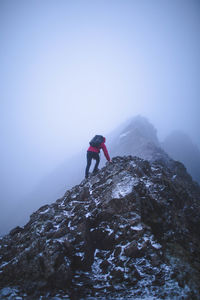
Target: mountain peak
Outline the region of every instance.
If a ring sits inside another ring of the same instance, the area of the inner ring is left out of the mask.
[[[131,119],[129,125],[122,131],[128,131],[133,134],[134,134],[140,138],[142,137],[146,139],[151,142],[153,142],[158,145],[159,144],[157,136],[157,132],[155,128],[149,121],[146,117],[138,115],[139,116],[136,116]],[[126,134],[122,132],[122,136],[124,134]]]
[[[123,157],[114,157],[112,163],[108,163],[95,175],[90,177],[66,192],[64,196],[51,205],[45,205],[30,216],[30,220],[23,228],[17,227],[0,240],[0,295],[12,299],[17,296],[30,297],[37,299],[42,295],[52,300],[56,295],[60,299],[103,299],[107,297],[111,299],[123,299],[139,297],[143,299],[155,298],[179,298],[183,296],[196,300],[199,294],[198,260],[200,252],[199,226],[200,222],[200,187],[194,183],[182,164],[174,161],[169,169],[159,161],[150,162],[137,157],[125,156]]]
[[[164,152],[159,143],[157,135],[157,131],[153,125],[149,121],[146,117],[144,117],[139,115],[132,118],[124,127],[118,135],[113,140],[110,146],[110,151],[112,156],[121,155],[121,156],[128,155],[137,156],[142,158],[146,160],[153,161],[160,159],[164,161],[169,161],[168,155]]]

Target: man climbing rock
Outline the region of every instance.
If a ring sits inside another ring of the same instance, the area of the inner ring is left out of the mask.
[[[85,178],[88,178],[90,166],[91,166],[92,159],[96,160],[95,166],[94,167],[93,174],[97,173],[98,169],[99,161],[100,163],[100,158],[99,154],[101,149],[102,149],[107,160],[107,161],[111,162],[110,155],[109,157],[108,151],[105,144],[106,138],[101,135],[95,135],[95,136],[90,142],[90,146],[87,151],[87,164],[85,172]]]

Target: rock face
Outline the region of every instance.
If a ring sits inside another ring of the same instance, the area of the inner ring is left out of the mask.
[[[132,118],[129,123],[124,126],[122,130],[113,137],[111,137],[112,142],[109,146],[110,151],[112,156],[121,155],[121,156],[128,155],[137,156],[146,160],[153,161],[160,159],[168,163],[169,159],[168,156],[161,147],[157,137],[157,132],[153,125],[149,122],[147,118],[141,116],[137,116]]]
[[[137,157],[128,156],[126,157],[116,157],[96,174],[65,193],[64,197],[52,204],[44,206],[30,216],[30,220],[23,228],[17,227],[0,240],[0,299],[138,299],[200,299],[200,188],[192,180],[181,163],[171,161],[169,169],[160,161],[149,162]]]

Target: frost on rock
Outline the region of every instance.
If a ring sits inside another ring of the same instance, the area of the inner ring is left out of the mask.
[[[0,299],[55,299],[100,300],[139,299],[200,299],[199,269],[200,245],[200,190],[187,175],[185,169],[173,162],[167,168],[161,160],[152,164],[137,157],[116,157],[112,159],[112,164],[108,164],[97,173],[65,193],[64,197],[49,205],[45,205],[31,215],[30,220],[23,228],[16,227],[7,236],[0,238]]]
[[[131,226],[131,229],[135,231],[139,231],[143,230],[143,226],[140,224],[136,225],[138,226]]]
[[[130,177],[125,177],[121,182],[117,183],[117,185],[113,188],[112,193],[112,198],[119,199],[124,197],[132,193],[134,185],[134,184],[138,182],[138,180],[134,178]]]

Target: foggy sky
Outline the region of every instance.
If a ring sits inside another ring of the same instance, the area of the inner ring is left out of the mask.
[[[106,134],[128,118],[137,114],[145,115],[155,126],[161,139],[174,129],[181,129],[191,136],[193,142],[200,146],[199,122],[200,102],[200,58],[200,2],[196,0],[137,0],[96,0],[92,1],[60,0],[0,0],[0,85],[1,89],[0,106],[1,141],[1,206],[3,207],[30,192],[41,179],[69,156],[83,149],[87,149],[88,141],[95,133]]]

